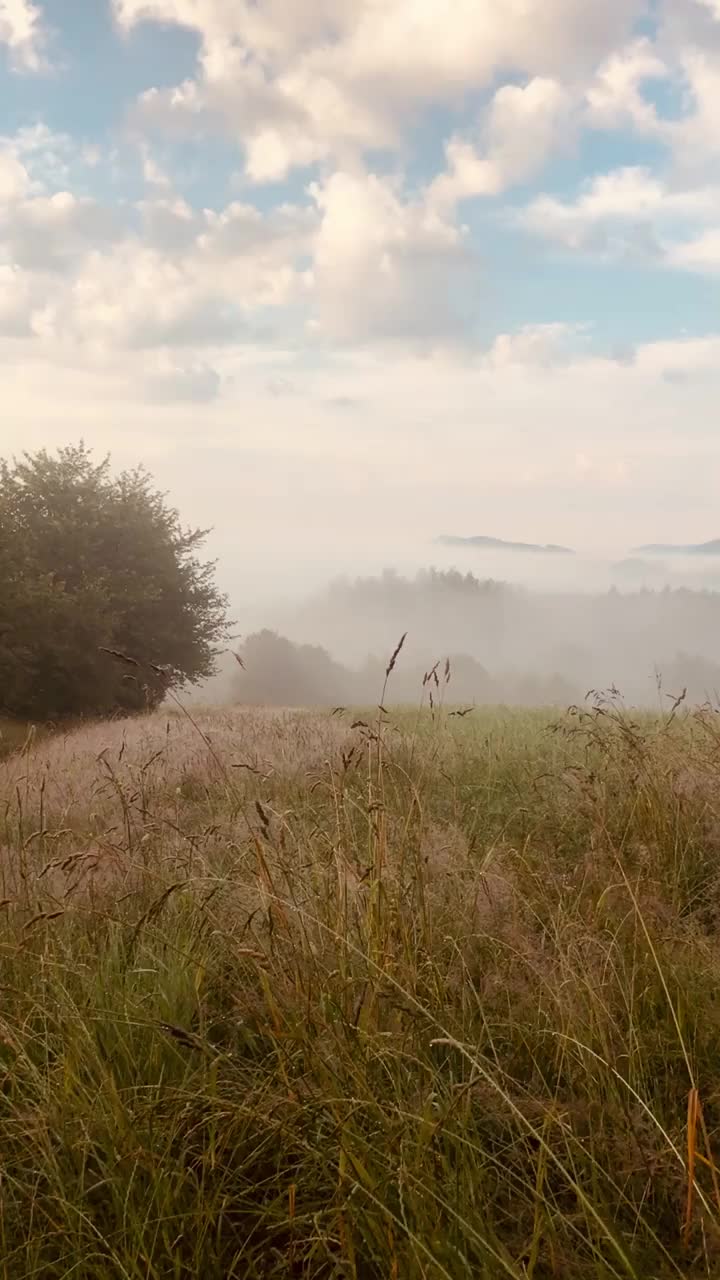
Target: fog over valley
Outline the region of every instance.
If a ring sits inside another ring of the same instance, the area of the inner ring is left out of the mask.
[[[363,702],[379,696],[383,664],[401,634],[408,634],[390,693],[397,701],[415,701],[422,692],[422,676],[439,660],[451,658],[454,674],[445,695],[452,703],[494,701],[559,704],[583,698],[589,690],[617,689],[628,702],[655,707],[685,690],[694,701],[712,700],[720,686],[720,557],[711,554],[636,552],[601,555],[481,545],[448,545],[448,538],[429,539],[426,546],[405,547],[394,560],[369,552],[345,559],[339,552],[304,559],[301,538],[269,570],[266,556],[261,575],[245,570],[237,581],[233,564],[221,561],[220,576],[229,586],[244,670],[228,655],[221,661],[219,675],[194,696],[213,701]],[[304,649],[281,648],[281,641]]]

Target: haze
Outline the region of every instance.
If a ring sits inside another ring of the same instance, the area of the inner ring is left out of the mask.
[[[92,5],[0,0],[0,359],[3,365],[2,453],[84,440],[122,466],[145,462],[189,523],[214,527],[208,544],[243,634],[266,624],[326,646],[341,661],[359,660],[391,638],[370,619],[355,617],[352,644],[344,619],[303,603],[337,577],[455,567],[538,591],[548,652],[557,641],[587,646],[588,616],[570,597],[669,585],[718,589],[718,564],[693,558],[627,565],[639,543],[698,543],[720,534],[717,412],[720,360],[717,278],[720,267],[720,5],[714,0],[530,0],[522,5],[485,0],[342,0],[235,0],[100,0]],[[716,626],[698,603],[660,635],[643,624],[606,664],[599,632],[589,644],[601,674],[632,648],[634,663],[717,652]],[[565,544],[577,550],[573,558],[479,554],[437,546],[441,534]],[[507,635],[492,662],[541,663],[531,637]],[[458,616],[456,634],[439,628],[431,643],[469,648],[468,624]]]

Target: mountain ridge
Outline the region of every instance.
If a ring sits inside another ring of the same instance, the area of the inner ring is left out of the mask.
[[[635,553],[673,555],[677,554],[696,555],[720,555],[720,538],[697,544],[667,544],[657,543],[644,545],[633,549]]]
[[[457,547],[461,546],[492,550],[501,550],[515,552],[527,552],[551,554],[575,555],[575,549],[555,544],[539,544],[508,540],[482,535],[463,537],[451,535],[442,535],[436,539],[438,544]]]

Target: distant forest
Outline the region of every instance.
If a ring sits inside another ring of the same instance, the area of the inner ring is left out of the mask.
[[[270,620],[268,627],[248,636],[237,650],[242,665],[230,659],[223,670],[224,695],[234,701],[283,705],[359,704],[378,701],[387,660],[401,634],[409,635],[391,682],[390,701],[418,702],[423,688],[423,676],[438,661],[450,660],[451,679],[443,697],[451,703],[566,704],[584,699],[589,690],[616,687],[628,703],[656,706],[686,690],[689,702],[717,701],[720,685],[720,593],[681,589],[593,594],[537,593],[465,573],[430,569],[408,579],[390,570],[377,577],[338,581],[302,605]]]

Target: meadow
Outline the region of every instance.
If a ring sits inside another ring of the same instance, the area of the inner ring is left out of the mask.
[[[47,736],[21,735],[0,763],[0,1277],[142,1280],[304,1277],[386,1280],[711,1277],[720,1275],[720,716],[709,708],[638,717],[610,699],[568,712],[446,708],[417,711],[163,710]]]

